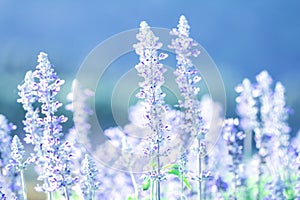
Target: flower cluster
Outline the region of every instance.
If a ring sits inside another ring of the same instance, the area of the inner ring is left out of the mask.
[[[18,179],[18,177],[21,181],[16,180],[15,182],[17,183],[21,182],[22,192],[22,194],[20,194],[20,186],[18,186],[18,190],[15,193],[17,199],[22,199],[26,200],[26,188],[25,184],[24,175],[23,171],[26,170],[29,160],[25,160],[25,152],[24,147],[21,142],[18,136],[16,135],[15,135],[12,140],[11,145],[11,151],[9,163],[6,167],[10,172],[15,174],[14,177],[14,178]]]
[[[14,169],[19,172],[25,169],[26,169],[28,163],[24,160],[24,158],[25,152],[24,147],[21,142],[18,136],[16,135],[15,135],[12,140],[11,145],[11,151],[9,163],[7,166],[8,170],[9,169],[15,168]]]
[[[179,101],[179,105],[183,112],[183,118],[182,123],[180,128],[182,131],[181,135],[183,146],[182,154],[179,160],[181,164],[186,162],[182,162],[182,158],[185,158],[184,154],[186,154],[186,146],[189,145],[191,138],[197,138],[198,146],[197,144],[196,153],[198,162],[197,169],[197,176],[199,187],[198,195],[200,195],[199,198],[201,198],[202,182],[204,180],[203,173],[204,172],[203,167],[202,159],[206,154],[206,145],[204,141],[206,132],[206,130],[203,125],[200,107],[200,102],[197,97],[200,89],[196,84],[201,80],[199,73],[193,65],[191,57],[197,57],[200,53],[200,51],[196,49],[197,43],[193,39],[189,37],[189,31],[190,27],[185,17],[186,16],[181,16],[176,30],[175,28],[169,33],[177,37],[173,40],[169,48],[174,49],[176,54],[177,66],[176,70],[174,73],[176,77],[176,81],[180,90],[181,94],[183,98],[183,101]],[[180,167],[183,169],[186,167],[184,165]]]
[[[0,172],[0,200],[6,200],[7,199],[6,192],[4,186],[6,185],[5,180],[5,179]]]
[[[239,187],[243,185],[244,180],[243,173],[243,165],[242,161],[243,155],[243,142],[245,137],[245,133],[243,131],[239,131],[238,129],[239,121],[236,117],[235,119],[230,118],[225,121],[225,124],[223,130],[223,138],[226,142],[228,147],[228,153],[229,155],[232,159],[232,163],[228,165],[228,168],[229,172],[233,173],[234,176],[232,181],[233,185],[232,187],[234,192],[234,199],[236,199],[236,193]]]
[[[261,159],[265,159],[269,154],[270,148],[268,145],[268,141],[270,141],[272,136],[272,116],[270,112],[272,109],[272,93],[271,89],[272,79],[266,71],[262,71],[259,75],[256,76],[257,83],[256,87],[259,93],[260,107],[260,127],[255,133],[256,146],[259,150],[259,155],[263,158]],[[264,160],[262,162],[266,162]]]
[[[97,179],[98,170],[94,162],[88,154],[86,154],[84,159],[82,163],[81,173],[84,178],[81,181],[81,190],[85,199],[89,199],[93,200],[95,196],[95,190],[97,190],[98,189],[100,184]]]
[[[80,83],[75,79],[72,84],[72,92],[68,94],[67,99],[72,103],[68,105],[67,104],[66,109],[71,111],[73,112],[74,130],[77,134],[76,140],[80,142],[79,143],[83,145],[90,150],[91,146],[90,141],[88,137],[88,136],[90,132],[91,126],[89,122],[89,116],[93,114],[93,111],[89,108],[88,103],[87,101],[93,96],[93,92],[87,89],[83,89]]]
[[[282,185],[286,176],[283,172],[285,168],[288,168],[289,162],[287,155],[288,151],[290,127],[287,124],[288,114],[288,110],[285,104],[284,93],[284,88],[280,82],[276,83],[274,91],[273,92],[272,85],[273,81],[268,72],[263,71],[258,75],[256,77],[257,83],[254,90],[258,95],[259,119],[258,117],[259,125],[255,132],[256,147],[258,148],[258,154],[260,158],[259,175],[259,182],[261,182],[261,177],[266,171],[265,167],[268,166],[271,175],[275,181],[272,181],[271,192],[273,189],[273,194],[270,194],[279,198],[283,198],[284,188]]]
[[[160,62],[162,60],[166,58],[167,54],[164,53],[158,54],[158,50],[162,47],[162,43],[158,42],[158,39],[150,29],[150,28],[144,20],[140,25],[140,31],[136,37],[139,41],[134,47],[136,51],[140,58],[140,62],[135,67],[139,75],[144,78],[144,82],[140,82],[141,89],[137,97],[144,100],[144,105],[146,109],[145,117],[148,121],[147,125],[153,131],[149,138],[150,142],[149,143],[150,145],[146,147],[146,151],[150,156],[156,164],[154,171],[150,174],[155,174],[153,179],[156,183],[156,193],[159,200],[160,198],[160,182],[163,178],[163,174],[161,174],[161,169],[162,165],[160,157],[164,155],[162,144],[168,139],[163,136],[166,131],[167,131],[167,127],[163,124],[162,117],[165,112],[164,99],[165,95],[161,88],[164,82],[164,77],[163,75],[166,70]]]
[[[200,89],[196,84],[201,80],[199,73],[194,66],[190,58],[192,56],[196,57],[200,54],[199,50],[192,48],[198,45],[194,40],[189,37],[189,30],[190,28],[186,19],[184,16],[181,16],[179,22],[177,29],[173,29],[170,33],[172,35],[177,36],[177,38],[172,40],[172,45],[169,46],[169,48],[174,49],[176,54],[177,63],[177,67],[175,73],[176,77],[176,81],[180,90],[181,94],[184,99],[183,101],[179,101],[179,106],[183,109],[184,113],[184,119],[182,124],[182,128],[185,134],[189,134],[190,137],[196,137],[203,138],[205,133],[202,129],[202,120],[200,108],[200,104],[197,98],[197,95]]]
[[[11,196],[7,196],[11,198],[19,197],[20,185],[18,179],[20,178],[18,174],[16,174],[14,170],[9,170],[7,166],[9,165],[11,157],[11,146],[10,146],[12,139],[11,135],[11,131],[16,129],[16,126],[11,123],[9,123],[5,116],[0,114],[0,166],[0,174],[4,176],[2,177],[8,180],[7,183],[4,179],[4,183],[6,183],[8,187],[7,187],[6,191],[13,194]]]
[[[56,116],[57,109],[63,105],[58,101],[55,98],[64,82],[63,80],[59,79],[49,61],[46,53],[41,52],[38,56],[38,64],[34,72],[30,71],[26,73],[25,79],[23,84],[18,86],[20,99],[18,99],[18,102],[22,103],[23,107],[26,112],[24,123],[24,130],[26,133],[25,142],[34,145],[34,154],[31,155],[31,159],[38,167],[38,180],[43,181],[42,186],[37,186],[36,190],[50,193],[61,188],[65,188],[69,185],[73,184],[73,180],[69,166],[71,156],[70,152],[71,146],[68,142],[61,141],[63,135],[61,123],[67,121],[67,119],[64,115]]]
[[[0,115],[0,144],[1,142],[0,149],[0,168],[1,172],[0,173],[4,173],[4,167],[9,163],[10,153],[10,147],[11,137],[10,133],[11,131],[16,129],[16,126],[11,123],[9,123],[5,116],[1,114]]]
[[[244,130],[248,132],[254,130],[258,127],[257,116],[258,111],[257,104],[254,98],[256,98],[254,89],[249,79],[244,79],[241,84],[236,87],[235,91],[240,94],[236,99],[237,109],[237,113],[240,119],[240,127]]]

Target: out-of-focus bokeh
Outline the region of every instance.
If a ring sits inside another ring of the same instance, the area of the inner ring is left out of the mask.
[[[300,81],[300,1],[281,1],[273,0],[257,1],[178,1],[147,0],[117,1],[113,0],[105,1],[61,1],[57,0],[49,1],[44,0],[34,1],[0,0],[0,113],[6,115],[8,119],[18,126],[16,133],[22,136],[22,122],[24,115],[21,105],[16,102],[18,95],[17,85],[21,83],[27,70],[33,69],[36,64],[36,57],[41,50],[47,52],[52,63],[56,66],[56,70],[61,78],[67,80],[59,99],[65,102],[66,97],[76,73],[84,59],[93,48],[109,37],[120,32],[138,27],[141,20],[146,20],[150,26],[158,27],[171,28],[176,26],[180,15],[184,14],[189,21],[191,28],[191,36],[205,48],[217,65],[224,80],[227,96],[227,116],[234,116],[235,106],[234,100],[236,96],[234,88],[244,77],[248,77],[253,81],[256,74],[264,69],[268,70],[275,80],[281,81],[287,89],[287,103],[293,110],[293,114],[290,118],[290,124],[292,128],[292,134],[296,133],[300,126],[300,95],[299,91]],[[138,57],[132,54],[126,59],[120,59],[110,71],[102,87],[107,90],[100,94],[96,94],[98,104],[97,108],[101,114],[104,128],[113,125],[112,116],[106,108],[111,105],[106,96],[112,88],[111,82],[116,81],[122,74],[124,68],[131,69],[138,61]],[[27,179],[34,179],[33,174],[28,174]],[[32,191],[33,187],[29,181],[28,190]],[[71,116],[70,111],[65,114]]]
[[[275,80],[280,80],[285,86],[287,90],[287,103],[293,108],[294,114],[289,118],[294,133],[299,129],[300,113],[300,95],[299,90],[300,80],[299,76],[300,70],[300,3],[296,1],[276,1],[272,0],[258,1],[165,1],[158,0],[130,1],[57,1],[30,1],[0,0],[0,8],[0,113],[6,115],[8,119],[18,125],[18,133],[22,132],[21,120],[25,117],[21,107],[16,101],[17,97],[17,85],[21,83],[26,71],[32,69],[36,64],[36,57],[40,50],[47,52],[59,75],[66,83],[60,96],[63,102],[70,89],[71,82],[84,59],[93,48],[106,39],[113,35],[126,30],[138,27],[141,20],[146,20],[150,26],[170,28],[175,27],[181,14],[186,16],[191,26],[191,36],[205,48],[214,60],[219,69],[224,80],[227,94],[227,116],[234,116],[234,102],[235,96],[234,87],[245,77],[249,77],[253,82],[255,75],[266,68]],[[138,62],[138,57],[129,56],[134,59],[119,65],[110,76],[118,75],[118,70],[124,67],[131,68]],[[110,125],[111,116],[107,117],[106,127]],[[106,112],[104,103],[99,109]]]

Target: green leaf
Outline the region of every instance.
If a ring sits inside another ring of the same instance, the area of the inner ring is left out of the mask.
[[[142,185],[142,189],[144,190],[148,190],[150,186],[150,178],[149,177],[145,177]]]
[[[133,196],[129,196],[128,198],[127,196],[127,200],[137,200],[137,198]]]
[[[188,189],[191,189],[191,186],[188,179],[186,179],[188,178],[184,176],[183,178],[183,182],[184,182]]]
[[[168,174],[171,174],[175,175],[179,177],[180,175],[180,173],[178,169],[170,169],[168,172]]]
[[[163,170],[175,167],[177,166],[178,169],[178,164],[168,164],[162,167]]]
[[[179,170],[179,165],[177,164],[172,164],[174,165],[169,165],[168,168],[170,168],[168,172],[168,174],[172,174],[178,177],[180,180],[183,179],[183,181],[188,189],[191,189],[191,185],[190,185],[189,181],[185,175],[184,173],[182,177]]]

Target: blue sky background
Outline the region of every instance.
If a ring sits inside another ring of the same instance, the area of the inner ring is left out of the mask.
[[[299,91],[300,81],[300,1],[259,0],[245,1],[230,0],[226,1],[217,0],[209,1],[176,1],[150,0],[116,1],[112,0],[106,1],[60,1],[56,0],[50,1],[30,1],[0,0],[0,113],[7,115],[10,120],[19,125],[22,118],[21,105],[16,104],[17,92],[16,87],[22,80],[26,71],[33,68],[36,63],[36,57],[39,51],[46,51],[61,77],[67,80],[66,88],[69,86],[85,56],[97,45],[109,37],[122,31],[138,27],[141,20],[146,20],[151,26],[169,28],[175,27],[181,14],[187,17],[191,26],[191,36],[205,48],[218,66],[224,81],[228,97],[228,116],[233,115],[233,102],[235,97],[234,88],[245,76],[253,80],[255,75],[264,69],[268,70],[275,80],[281,81],[287,89],[287,102],[294,109],[294,113],[291,117],[291,123],[294,133],[300,128],[299,122],[300,118],[300,95]]]

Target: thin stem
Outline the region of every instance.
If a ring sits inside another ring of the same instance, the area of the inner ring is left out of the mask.
[[[64,186],[64,191],[66,198],[66,200],[67,200],[71,199],[69,197],[68,189],[67,186]]]
[[[184,192],[184,180],[186,169],[186,156],[187,152],[185,151],[183,151],[180,156],[179,161],[179,169],[180,177],[181,191],[181,195],[180,199],[183,200],[185,199]]]
[[[154,194],[154,181],[152,180],[150,180],[151,184],[151,191],[150,196],[150,200],[153,200]]]
[[[197,157],[198,163],[197,168],[198,184],[198,190],[197,188],[198,192],[197,192],[198,194],[198,200],[201,200],[202,198],[202,162],[201,158],[200,145],[201,145],[200,142],[200,138],[198,138],[198,152]]]
[[[258,177],[258,182],[257,180],[258,190],[257,199],[260,200],[261,198],[261,182],[262,176],[261,178],[262,174],[262,160],[261,159],[263,158],[260,158],[260,161],[258,169],[259,167],[258,171],[259,170],[258,174],[259,172]]]
[[[48,200],[52,200],[53,199],[52,195],[53,196],[52,192],[48,192],[47,194],[48,196]]]
[[[93,189],[92,192],[92,199],[90,200],[94,200],[95,196],[95,189]]]
[[[156,181],[156,192],[157,200],[160,200],[160,154],[159,156],[160,152],[160,139],[159,137],[157,144],[157,173],[158,179]],[[159,136],[159,131],[158,133],[158,138]]]
[[[64,191],[66,199],[67,200],[69,200],[70,199],[68,191],[68,188],[66,184],[64,187]],[[62,177],[64,181],[65,183],[66,181],[65,182],[65,177],[63,174]]]
[[[23,200],[27,200],[27,195],[25,182],[23,170],[21,170],[20,173],[21,178],[22,192],[23,196]]]
[[[245,134],[246,136],[246,138],[244,140],[244,160],[247,160],[251,158],[252,154],[252,134],[253,136],[252,130],[246,130]]]
[[[160,200],[160,163],[160,142],[161,138],[159,125],[156,122],[155,124],[156,135],[157,149],[157,173],[158,179],[154,182],[156,182],[156,200]],[[152,95],[153,99],[151,103],[154,108],[154,112],[152,117],[156,120],[161,120],[157,118],[159,117],[158,116],[157,109],[156,105],[155,82],[152,78],[151,83],[151,85],[154,86],[153,92]],[[151,73],[151,77],[155,77],[155,75],[153,69],[153,65],[152,61],[150,65]]]
[[[234,178],[234,200],[237,200],[237,175],[238,177],[237,169],[235,169]]]
[[[135,178],[134,174],[132,172],[131,170],[130,175],[134,189],[135,197],[137,199],[139,199],[139,195],[138,188]]]
[[[183,172],[181,172],[181,200],[184,200],[184,184],[183,180],[184,176]]]

